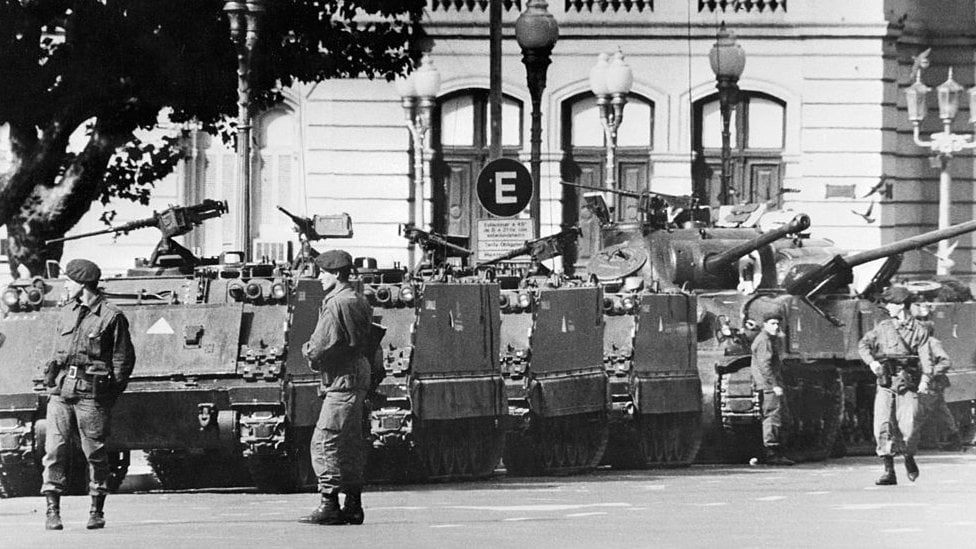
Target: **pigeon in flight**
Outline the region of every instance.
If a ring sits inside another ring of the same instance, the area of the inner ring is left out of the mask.
[[[876,218],[872,217],[872,213],[875,203],[873,200],[868,206],[867,210],[863,213],[852,209],[851,212],[857,215],[865,220],[865,222],[869,224],[874,222]]]

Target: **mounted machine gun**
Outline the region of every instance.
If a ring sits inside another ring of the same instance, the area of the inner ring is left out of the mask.
[[[346,213],[326,215],[315,215],[311,218],[298,216],[277,205],[279,210],[291,219],[294,225],[294,230],[298,233],[301,249],[298,255],[292,262],[291,268],[296,271],[303,272],[307,269],[315,270],[314,259],[320,254],[311,246],[310,242],[332,238],[353,238],[353,227],[351,217]]]
[[[172,206],[161,212],[154,212],[152,217],[136,220],[103,230],[46,240],[45,245],[86,238],[103,234],[127,234],[131,231],[151,227],[157,227],[163,235],[145,266],[151,268],[172,267],[163,260],[169,256],[175,256],[179,258],[181,272],[189,273],[202,262],[192,252],[176,242],[174,237],[186,234],[205,220],[223,215],[229,210],[226,201],[208,199],[199,204],[188,206]]]

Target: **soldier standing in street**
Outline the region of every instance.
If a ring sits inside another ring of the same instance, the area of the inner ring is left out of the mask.
[[[894,455],[899,452],[904,455],[906,472],[910,481],[914,481],[920,474],[914,458],[919,442],[919,428],[923,419],[918,397],[919,389],[927,391],[936,364],[949,362],[941,346],[932,346],[928,329],[913,317],[910,311],[913,296],[905,287],[891,286],[883,292],[881,299],[890,318],[883,320],[861,338],[859,345],[859,354],[878,379],[874,410],[874,432],[877,443],[876,454],[884,460],[884,474],[876,481],[876,485],[896,485],[897,481],[894,469]]]
[[[369,346],[372,309],[366,298],[356,292],[349,279],[353,264],[351,256],[343,250],[331,250],[320,255],[314,260],[321,270],[320,276],[325,294],[315,330],[302,350],[312,369],[322,373],[321,392],[324,396],[321,411],[311,442],[312,465],[318,479],[321,503],[310,515],[302,518],[300,522],[328,525],[364,523],[364,513],[361,498],[365,460],[363,437],[364,398],[370,386],[370,365],[365,356]],[[345,493],[343,509],[339,509],[338,494]]]
[[[135,356],[127,319],[119,309],[104,298],[97,286],[101,276],[100,268],[93,262],[83,259],[69,261],[65,269],[67,301],[60,316],[54,358],[46,364],[45,383],[50,394],[46,412],[47,423],[42,492],[47,499],[46,530],[62,530],[63,526],[60,516],[60,496],[65,491],[66,478],[65,473],[74,430],[80,437],[82,450],[89,464],[91,505],[87,529],[103,528],[105,524],[103,509],[110,475],[108,456],[105,446],[110,430],[111,409],[119,395],[124,391],[134,366]]]
[[[937,445],[941,440],[942,432],[947,433],[944,449],[957,451],[962,449],[960,429],[945,400],[944,391],[951,385],[947,373],[951,366],[950,360],[937,360],[932,363],[931,371],[922,373],[930,376],[928,384],[923,374],[922,385],[918,391],[925,420],[921,427],[921,443],[928,443],[928,435],[934,438]],[[948,356],[934,332],[935,323],[930,319],[931,311],[927,305],[915,303],[912,307],[913,316],[927,329],[930,336],[929,342],[935,356]]]
[[[783,345],[780,333],[780,326],[784,317],[778,313],[767,313],[763,318],[762,329],[753,342],[751,367],[754,385],[763,392],[762,406],[763,420],[762,425],[764,451],[763,463],[770,465],[794,465],[793,461],[782,454],[781,449],[784,435],[783,428],[784,418],[788,418],[788,410],[784,390],[782,371],[782,361]]]

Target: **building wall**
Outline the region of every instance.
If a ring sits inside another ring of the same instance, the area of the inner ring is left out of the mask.
[[[660,0],[630,3],[630,11],[601,2],[555,1],[548,5],[560,28],[542,101],[541,234],[558,231],[561,213],[562,106],[568,99],[588,91],[588,74],[599,52],[623,51],[635,77],[634,91],[655,103],[650,190],[672,194],[690,193],[693,102],[715,93],[715,80],[707,59],[721,21],[734,31],[747,54],[741,89],[766,93],[786,102],[783,187],[798,191],[783,195],[785,206],[809,213],[813,221],[813,236],[829,238],[852,250],[860,250],[936,228],[939,170],[930,166],[928,151],[914,144],[905,111],[903,89],[911,80],[912,55],[932,46],[932,66],[923,73],[923,80],[933,87],[944,79],[948,65],[955,67],[955,79],[968,88],[973,82],[976,23],[973,2],[958,0],[841,0],[737,3],[733,2],[709,2]],[[268,130],[276,142],[265,144],[272,157],[255,158],[256,179],[276,177],[275,195],[260,194],[264,208],[276,201],[302,215],[348,212],[354,218],[355,236],[352,240],[318,243],[320,249],[336,246],[378,258],[381,264],[406,263],[415,257],[397,228],[411,219],[413,166],[410,137],[394,84],[380,80],[349,79],[291,88],[283,112],[288,121]],[[424,22],[433,39],[431,55],[442,76],[441,97],[470,87],[488,88],[488,17],[484,2],[431,1]],[[153,203],[156,208],[173,201],[219,198],[235,201],[233,153],[222,144],[202,137],[190,147],[186,165],[160,186]],[[502,89],[524,104],[521,159],[528,164],[531,103],[513,27],[520,9],[514,6],[503,14]],[[108,237],[66,247],[66,258],[97,245],[107,248],[108,273],[126,268],[134,255],[149,255],[155,235],[132,234],[112,243]],[[976,210],[972,155],[966,152],[953,162],[953,223],[972,219]],[[217,254],[232,242],[233,223],[226,215],[185,238],[205,255]],[[258,240],[296,240],[286,218],[266,217],[253,229]],[[971,275],[974,238],[960,238],[954,257],[956,274]],[[903,273],[934,273],[935,258],[927,252],[907,253]],[[99,207],[72,232],[94,230]],[[968,107],[963,104],[954,129],[967,132]],[[125,207],[121,221],[144,216],[147,209]],[[883,178],[892,184],[890,194],[868,192]],[[922,127],[925,135],[940,128],[932,114]],[[431,188],[426,185],[426,220],[431,220]]]

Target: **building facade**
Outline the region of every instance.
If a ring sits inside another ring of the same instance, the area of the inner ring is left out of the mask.
[[[622,52],[635,77],[618,135],[614,180],[621,189],[695,196],[714,205],[719,199],[721,127],[715,76],[707,59],[722,21],[735,34],[747,57],[732,118],[732,183],[738,201],[764,202],[810,214],[814,236],[832,239],[844,249],[862,250],[937,228],[940,171],[929,150],[914,143],[903,90],[913,81],[913,58],[929,47],[931,66],[922,71],[922,80],[932,88],[946,80],[949,67],[962,86],[972,87],[976,49],[976,6],[969,0],[722,0],[555,0],[547,4],[560,28],[540,105],[542,126],[539,207],[542,236],[569,224],[594,225],[576,189],[559,184],[563,180],[601,187],[606,180],[606,142],[588,77],[599,53]],[[348,212],[354,220],[355,236],[350,240],[320,243],[318,247],[342,246],[385,265],[415,262],[418,254],[399,233],[400,224],[412,222],[435,231],[466,238],[469,247],[489,249],[482,222],[493,217],[478,204],[475,188],[478,174],[489,158],[489,21],[487,0],[430,0],[423,24],[432,38],[428,56],[442,78],[422,156],[416,153],[395,84],[378,79],[335,80],[289,89],[284,104],[257,117],[252,175],[252,254],[277,258],[297,238],[276,205],[303,215]],[[174,202],[191,203],[206,198],[227,199],[236,213],[234,151],[209,137],[188,132],[184,166],[160,186],[154,201],[157,209]],[[529,164],[532,103],[513,25],[527,1],[502,1],[502,154]],[[964,150],[952,160],[951,223],[976,218],[973,156]],[[155,235],[144,235],[121,247],[109,237],[66,245],[66,259],[96,244],[110,251],[109,272],[121,272],[135,255],[149,254]],[[205,256],[220,253],[234,241],[234,212],[183,238]],[[954,243],[952,274],[965,278],[973,273],[973,236],[964,236]],[[906,254],[902,273],[921,276],[936,272],[934,249]],[[953,131],[971,134],[966,93]],[[636,200],[618,199],[613,202],[619,220],[633,216]],[[943,129],[937,115],[931,113],[922,125],[922,137]],[[579,245],[581,257],[593,252],[593,232],[587,232]],[[98,229],[97,210],[72,232]],[[144,209],[126,206],[118,219],[146,217]]]

